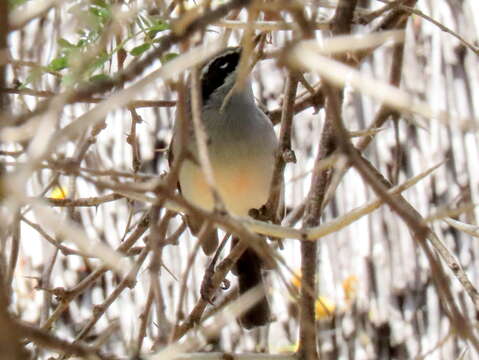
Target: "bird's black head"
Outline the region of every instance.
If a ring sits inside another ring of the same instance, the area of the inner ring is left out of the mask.
[[[203,103],[205,103],[209,100],[212,93],[217,89],[224,84],[226,79],[231,73],[235,72],[240,60],[241,52],[241,48],[237,47],[232,48],[228,48],[215,56],[202,68],[201,78],[202,96]]]

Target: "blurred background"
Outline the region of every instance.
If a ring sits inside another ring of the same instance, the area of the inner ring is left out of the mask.
[[[74,0],[70,1],[8,0],[9,31],[1,30],[9,45],[1,60],[5,76],[2,93],[5,103],[0,134],[0,232],[3,275],[11,314],[56,337],[96,347],[113,359],[155,352],[171,342],[172,329],[186,319],[200,298],[200,286],[209,258],[197,250],[197,240],[187,228],[182,215],[159,208],[159,224],[147,224],[152,205],[138,197],[125,198],[128,184],[148,184],[169,172],[167,151],[171,136],[180,75],[168,80],[154,79],[124,101],[107,103],[109,99],[185,53],[189,46],[221,39],[228,45],[240,45],[248,30],[248,12],[240,7],[206,25],[202,40],[196,33],[175,43],[145,67],[130,70],[164,44],[161,39],[171,35],[176,27],[228,2],[215,1]],[[363,35],[402,27],[398,20],[391,26],[394,16],[406,20],[404,42],[396,44],[386,42],[365,55],[349,54],[346,61],[366,79],[389,83],[393,72],[400,77],[400,88],[413,100],[427,104],[434,114],[447,114],[446,118],[420,116],[415,112],[399,111],[372,133],[364,133],[377,116],[383,102],[345,81],[342,119],[355,145],[368,136],[374,136],[363,155],[393,184],[400,184],[440,163],[435,171],[403,194],[455,257],[474,286],[479,283],[477,229],[478,173],[477,158],[478,65],[479,3],[473,0],[359,1],[356,5],[351,34]],[[378,210],[318,240],[318,288],[316,310],[319,349],[322,359],[479,359],[474,346],[463,337],[445,314],[448,310],[433,284],[434,271],[403,220],[385,205]],[[188,351],[262,351],[268,354],[293,353],[298,345],[298,308],[294,289],[300,285],[300,241],[286,238],[279,253],[285,263],[267,274],[274,319],[268,329],[247,331],[231,320],[212,338]],[[302,228],[304,218],[301,208],[308,194],[325,118],[320,75],[306,71],[298,89],[291,139],[297,162],[287,164],[284,172],[286,216],[282,224]],[[283,1],[253,1],[263,7],[255,13],[253,35],[264,34],[263,51],[251,74],[255,96],[274,123],[279,123],[288,70],[278,58],[286,45],[302,37],[298,25]],[[321,222],[328,222],[378,198],[355,170],[350,168],[339,181],[321,215]],[[313,35],[319,41],[333,37],[329,25],[336,11],[337,1],[297,0],[315,30]],[[447,284],[456,303],[476,335],[476,308],[463,286],[446,266]],[[26,345],[32,359],[62,359],[62,352],[31,342]],[[236,278],[229,273],[230,288],[218,291],[206,314],[235,297]],[[153,251],[144,242],[152,232],[160,234],[166,243]],[[100,87],[126,69],[131,75],[110,89]],[[129,281],[123,270],[134,264],[139,266]],[[93,122],[88,116],[106,102],[106,107]],[[345,159],[332,162],[337,172]],[[83,122],[73,133],[71,126]],[[229,252],[228,244],[220,257]]]

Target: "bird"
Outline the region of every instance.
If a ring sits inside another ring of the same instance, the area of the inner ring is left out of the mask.
[[[199,76],[202,102],[201,115],[202,122],[207,139],[207,149],[216,188],[227,211],[235,215],[247,217],[251,208],[256,210],[266,203],[269,196],[278,141],[271,121],[256,103],[252,89],[251,79],[247,78],[242,89],[233,89],[236,81],[242,51],[242,47],[228,47],[218,53],[199,67]],[[244,328],[249,329],[265,325],[271,321],[271,308],[267,297],[262,273],[261,258],[252,248],[248,247],[238,260],[233,271],[238,278],[240,295],[252,288],[259,286],[263,291],[261,299],[240,316],[239,323]],[[188,155],[181,165],[178,177],[178,188],[185,199],[203,209],[211,211],[215,205],[214,198],[197,159],[197,143],[191,127],[187,132],[188,140],[185,145]],[[214,253],[218,243],[216,229],[209,228],[202,244],[205,254]],[[180,152],[178,139],[179,133],[177,120],[175,123],[170,151],[172,157]],[[189,217],[188,224],[192,232],[197,235],[203,223]],[[191,115],[190,99],[187,98],[187,114]]]

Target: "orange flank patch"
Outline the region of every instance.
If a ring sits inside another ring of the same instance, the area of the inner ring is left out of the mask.
[[[197,191],[201,192],[205,192],[209,191],[209,188],[204,176],[203,175],[201,171],[196,171],[197,174],[196,175],[194,178],[194,187],[196,190]]]
[[[252,183],[251,178],[248,174],[242,174],[234,178],[234,180],[231,185],[232,187],[231,191],[236,191],[240,193],[242,193],[247,192],[251,190]]]
[[[213,206],[213,201],[211,193],[209,187],[203,174],[199,168],[194,169],[194,175],[192,183],[193,187],[193,194],[191,194],[192,198],[191,200],[197,205],[209,210],[211,210]]]

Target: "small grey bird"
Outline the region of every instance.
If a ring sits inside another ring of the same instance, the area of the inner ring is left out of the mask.
[[[241,47],[226,48],[201,67],[200,78],[202,102],[202,119],[207,138],[208,152],[217,188],[227,210],[235,215],[248,216],[249,209],[262,207],[268,199],[273,170],[275,153],[278,142],[271,122],[256,104],[249,79],[242,90],[234,91],[222,109],[225,98],[234,86],[241,54]],[[193,132],[189,131],[190,138],[186,145],[191,157],[184,161],[179,173],[179,187],[182,194],[188,201],[207,210],[212,210],[214,206],[213,198],[198,161],[191,160],[197,153],[197,147]],[[238,261],[235,268],[239,281],[239,293],[243,293],[256,286],[264,286],[261,271],[261,259],[254,250],[248,248]],[[248,328],[264,325],[270,321],[270,308],[266,295],[239,319],[242,326]],[[216,232],[213,228],[206,237],[203,246],[204,251],[209,254],[215,250],[218,242]],[[189,218],[188,222],[193,233],[197,233],[202,225]],[[179,152],[175,140],[179,131],[175,130],[171,148],[172,155]]]

